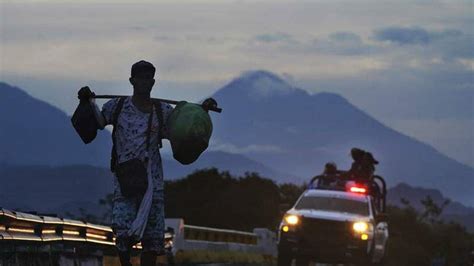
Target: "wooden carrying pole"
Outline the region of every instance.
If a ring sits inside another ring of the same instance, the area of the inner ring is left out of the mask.
[[[100,99],[108,99],[124,97],[126,96],[116,95],[95,95],[91,97],[93,98]],[[180,101],[166,99],[156,98],[151,98],[154,100],[158,100],[166,103],[175,105],[179,103]],[[210,107],[209,110],[212,111],[219,113],[220,113],[222,112],[222,108],[218,108],[217,106],[213,107]]]

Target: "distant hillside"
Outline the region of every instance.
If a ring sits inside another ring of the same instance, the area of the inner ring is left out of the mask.
[[[421,209],[422,207],[421,200],[425,199],[428,196],[432,198],[434,202],[440,205],[447,199],[443,195],[439,190],[434,189],[430,189],[419,187],[413,187],[403,183],[401,183],[390,189],[388,195],[388,200],[389,202],[398,206],[403,206],[401,203],[401,199],[405,199],[409,201],[411,205],[417,209]],[[474,213],[474,208],[470,207],[467,207],[460,203],[455,201],[451,201],[448,205],[445,210],[444,209],[445,214],[455,215],[459,214]]]
[[[339,95],[331,93],[320,93],[312,95],[303,90],[291,86],[275,74],[265,71],[254,71],[246,73],[230,82],[213,95],[225,111],[214,118],[215,130],[212,143],[214,148],[224,150],[231,148],[278,171],[308,178],[322,171],[325,162],[334,161],[343,169],[349,168],[351,160],[348,153],[352,147],[360,147],[371,151],[380,162],[377,172],[385,177],[390,186],[402,182],[412,185],[438,189],[449,197],[461,202],[474,205],[474,169],[449,158],[428,145],[388,128],[355,106]]]
[[[81,202],[94,206],[98,205],[98,200],[107,194],[112,192],[112,176],[108,169],[82,165],[75,166],[54,167],[40,166],[34,166],[0,167],[0,206],[10,209],[14,209],[29,210],[41,212],[56,212],[75,202]]]
[[[396,186],[388,190],[388,202],[393,205],[401,207],[405,206],[401,203],[402,199],[407,200],[411,206],[418,210],[423,210],[423,206],[420,202],[428,197],[430,197],[437,205],[442,206],[446,199],[439,190],[417,187],[413,187],[403,183]],[[443,211],[442,216],[443,219],[449,221],[455,221],[466,226],[469,231],[474,232],[474,208],[466,206],[456,201],[450,201]]]
[[[209,168],[213,167],[223,171],[228,171],[232,174],[238,176],[242,176],[247,172],[256,172],[265,177],[270,178],[276,181],[288,181],[289,174],[285,174],[277,171],[263,164],[248,158],[242,155],[216,151],[207,151],[201,155],[201,157],[193,164],[184,166],[173,159],[164,159],[164,165],[166,178],[172,179],[184,177],[196,170],[201,169]],[[296,177],[291,180],[295,183],[301,183],[305,180]]]
[[[32,97],[19,88],[0,82],[0,104],[2,112],[0,112],[0,163],[18,165],[46,165],[53,166],[79,164],[86,164],[100,166],[105,166],[109,161],[111,142],[109,132],[101,132],[95,141],[94,145],[84,145],[71,125],[70,119],[64,112],[49,104]]]
[[[100,214],[106,209],[97,202],[113,191],[112,176],[108,169],[81,165],[62,167],[28,166],[17,167],[5,166],[0,166],[0,207],[25,211],[32,211],[64,215],[68,212],[78,214],[79,208],[84,208],[89,214]],[[403,198],[409,201],[412,206],[419,210],[422,209],[421,200],[429,196],[439,205],[446,199],[438,190],[410,186],[406,184],[400,184],[388,190],[388,202],[393,205],[402,206],[400,199]],[[443,213],[443,219],[456,221],[466,226],[470,231],[474,232],[474,208],[468,207],[460,203],[453,201],[446,208]],[[178,175],[172,162],[165,161],[165,172],[166,180],[176,179]],[[212,158],[222,156],[224,160],[228,154],[210,153],[209,159],[204,158],[204,160],[212,160]],[[189,168],[187,173],[180,176],[182,178],[195,169]],[[208,169],[210,165],[203,164]],[[182,171],[180,166],[177,171]]]
[[[83,207],[94,213],[101,212],[97,201],[113,191],[112,174],[108,168],[80,165],[52,167],[48,166],[14,166],[0,165],[0,202],[0,206],[9,209],[18,209],[29,211],[63,213]],[[165,180],[181,178],[199,169],[216,167],[223,171],[228,171],[235,176],[242,176],[247,172],[257,172],[263,176],[276,179],[283,178],[284,174],[279,173],[259,163],[242,156],[221,152],[206,152],[195,164],[184,166],[171,159],[164,159],[164,168]]]

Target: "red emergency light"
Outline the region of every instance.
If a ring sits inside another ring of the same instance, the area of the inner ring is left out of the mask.
[[[357,193],[365,194],[367,191],[368,190],[364,187],[358,186],[350,186],[349,189],[350,192]]]

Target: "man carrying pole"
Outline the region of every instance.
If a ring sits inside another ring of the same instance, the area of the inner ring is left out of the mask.
[[[154,101],[150,96],[151,91],[154,84],[155,67],[150,63],[142,60],[132,65],[130,81],[133,87],[133,97],[120,97],[110,100],[104,104],[102,110],[94,112],[98,128],[102,129],[107,125],[114,125],[112,136],[114,145],[112,150],[111,169],[114,173],[114,192],[112,218],[112,226],[116,235],[116,245],[122,265],[130,265],[130,254],[133,245],[141,241],[143,248],[141,255],[141,265],[155,265],[157,256],[164,253],[164,187],[162,162],[159,150],[162,138],[169,138],[169,130],[167,121],[174,108],[169,104],[161,101]],[[96,96],[88,87],[82,87],[78,94],[81,101],[89,101]],[[212,99],[207,99],[203,104],[203,108],[207,111],[218,104]]]

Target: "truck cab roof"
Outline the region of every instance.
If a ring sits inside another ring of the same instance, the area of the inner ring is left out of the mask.
[[[372,218],[374,213],[371,202],[371,195],[341,191],[314,189],[307,189],[300,197],[294,206],[288,212],[288,214],[292,214],[329,220],[349,221],[368,220]]]
[[[364,198],[369,199],[375,203],[374,207],[377,211],[382,213],[385,212],[386,206],[386,198],[387,192],[385,179],[380,176],[374,175],[370,180],[352,179],[342,176],[334,178],[335,177],[328,177],[321,175],[313,178],[310,183],[306,193],[311,193],[328,196],[332,195],[336,197],[352,197],[353,200]],[[331,181],[327,185],[327,180]]]
[[[333,190],[311,189],[307,189],[302,195],[303,197],[307,196],[320,197],[324,197],[341,198],[358,201],[364,202],[368,202],[370,196],[366,194],[348,192],[344,191]]]

